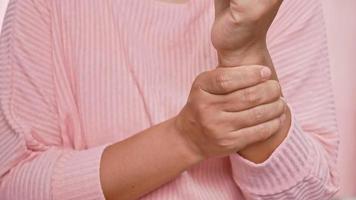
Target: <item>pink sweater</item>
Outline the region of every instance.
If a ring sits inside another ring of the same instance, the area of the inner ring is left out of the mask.
[[[2,31],[0,44],[0,200],[42,200],[46,199],[65,200],[104,199],[99,176],[100,161],[103,150],[107,145],[125,139],[144,129],[176,115],[185,103],[193,80],[200,72],[215,68],[217,64],[216,53],[210,41],[210,30],[214,17],[213,0],[193,0],[186,4],[176,5],[146,0],[10,0]],[[291,199],[325,200],[330,198],[338,189],[338,178],[335,170],[338,150],[338,138],[330,79],[326,39],[322,10],[319,0],[285,0],[279,14],[268,35],[268,44],[286,98],[292,110],[293,121],[288,136],[268,160],[261,164],[254,164],[236,154],[223,158],[207,160],[181,174],[173,181],[146,195],[141,199],[194,200]]]

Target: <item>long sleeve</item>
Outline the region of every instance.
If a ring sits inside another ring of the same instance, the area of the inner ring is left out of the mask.
[[[99,170],[100,160],[104,145],[89,149],[79,149],[69,145],[63,146],[63,138],[67,133],[59,127],[58,112],[56,102],[56,95],[52,73],[53,69],[51,31],[51,19],[50,4],[44,0],[11,0],[6,14],[0,41],[0,200],[39,200],[58,199],[62,200],[69,199],[104,199],[100,184]]]
[[[191,2],[186,6],[175,6],[135,0],[109,5],[111,1],[41,0],[10,0],[0,38],[0,200],[61,200],[104,199],[100,183],[99,169],[101,156],[106,143],[126,138],[149,125],[143,111],[157,123],[180,110],[190,86],[188,80],[193,80],[199,70],[209,70],[199,66],[215,66],[215,50],[210,44],[209,30],[213,19],[213,2],[204,0]],[[320,0],[285,0],[285,5],[269,35],[269,46],[286,99],[292,109],[293,121],[287,138],[266,162],[258,165],[249,162],[236,155],[231,156],[228,162],[213,159],[203,163],[155,191],[144,199],[242,199],[240,191],[249,199],[327,199],[335,193],[338,188],[336,166],[338,139],[330,81],[328,56]],[[235,181],[231,179],[231,167]],[[133,71],[126,70],[128,64]]]
[[[325,32],[322,7],[319,1],[310,1],[287,1],[278,16],[269,35],[269,48],[279,76],[284,95],[292,113],[292,124],[287,137],[280,146],[276,149],[268,160],[261,164],[256,164],[248,161],[237,155],[230,156],[233,174],[233,178],[247,199],[293,199],[297,200],[310,199],[330,199],[338,190],[338,179],[336,168],[339,139],[337,129],[329,66],[327,43]]]

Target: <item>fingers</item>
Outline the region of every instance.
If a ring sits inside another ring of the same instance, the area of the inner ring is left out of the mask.
[[[242,129],[232,132],[228,133],[235,136],[234,137],[234,144],[236,148],[237,152],[238,151],[252,144],[266,140],[276,133],[282,126],[282,125],[285,121],[286,117],[287,116],[283,115],[279,118],[276,118],[272,120],[266,122],[255,126]]]
[[[281,99],[278,100],[274,102],[254,107],[250,109],[239,112],[231,113],[226,113],[227,117],[226,115],[227,120],[231,123],[230,127],[232,128],[230,129],[236,130],[240,129],[257,125],[265,122],[279,117],[284,113],[285,113],[286,106],[285,102]]]
[[[253,66],[246,66],[226,68],[218,68],[214,70],[210,71],[204,72],[198,76],[193,85],[195,87],[208,93],[218,95],[222,95],[230,93],[244,88],[253,86],[258,84],[269,79],[271,75],[271,70],[266,67],[255,65]]]
[[[227,112],[236,112],[248,109],[254,107],[258,105],[269,103],[277,100],[281,97],[282,93],[281,88],[278,81],[272,80],[267,81],[251,87],[236,91],[232,93],[220,97],[222,103],[221,105],[223,110]]]

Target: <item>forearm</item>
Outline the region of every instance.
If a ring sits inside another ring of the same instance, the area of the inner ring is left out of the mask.
[[[178,132],[173,127],[174,120],[172,119],[145,130],[128,139],[110,146],[103,153],[101,165],[101,180],[104,193],[108,200],[117,199],[135,199],[161,186],[174,178],[182,172],[195,164],[199,163],[203,159],[193,152],[189,146]]]
[[[219,52],[219,67],[232,67],[246,65],[257,65],[255,64],[266,66],[270,68],[272,72],[272,79],[279,81],[270,55],[268,51],[267,47],[264,42],[260,42],[232,52]],[[249,160],[256,163],[261,163],[266,160],[273,152],[283,141],[286,137],[288,133],[290,125],[291,119],[289,108],[285,111],[287,119],[280,130],[275,134],[271,137],[265,141],[253,144],[242,150],[238,152],[240,155]]]

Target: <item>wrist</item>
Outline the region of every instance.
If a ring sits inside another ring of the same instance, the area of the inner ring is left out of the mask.
[[[252,42],[246,45],[235,50],[218,50],[219,66],[222,67],[233,67],[245,65],[262,65],[266,66],[270,65],[270,56],[265,42],[261,41],[262,42]]]
[[[175,117],[167,121],[169,123],[170,131],[172,134],[172,140],[173,140],[179,145],[180,151],[184,157],[190,163],[193,165],[198,163],[204,160],[205,158],[203,155],[196,146],[189,138],[187,135],[179,126],[178,118],[176,117]]]

